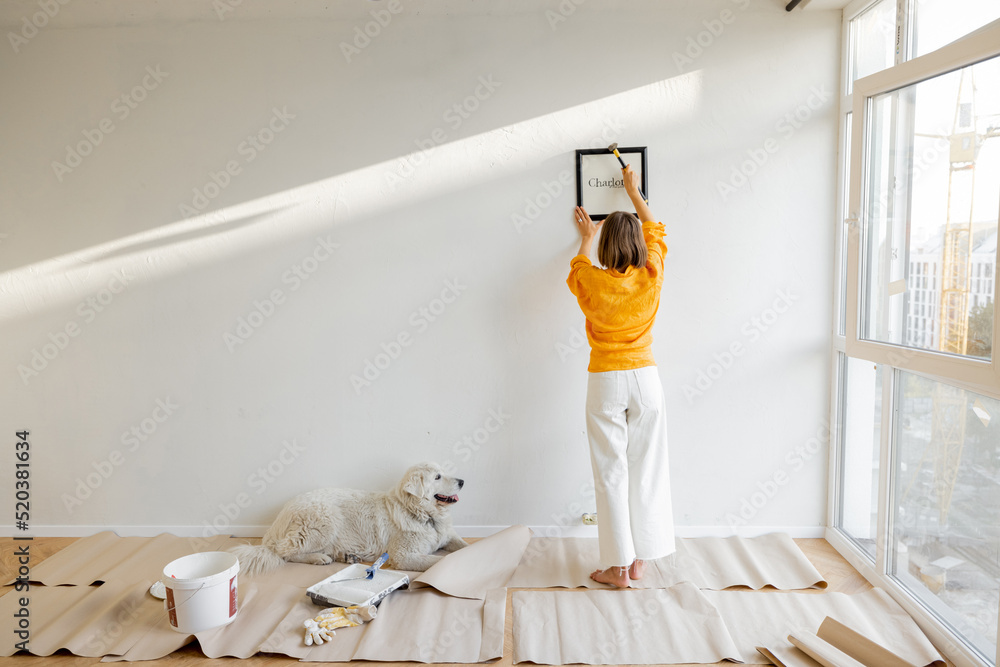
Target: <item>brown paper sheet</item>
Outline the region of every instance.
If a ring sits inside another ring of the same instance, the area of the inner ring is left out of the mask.
[[[713,663],[725,660],[739,660],[740,654],[718,612],[699,589],[688,582],[666,589],[646,590],[568,591],[518,591],[513,594],[513,663],[530,662],[552,665],[573,664],[646,664]]]
[[[596,540],[531,540],[525,527],[514,526],[446,557],[426,573],[411,573],[415,589],[392,594],[380,608],[380,620],[359,628],[339,630],[334,642],[307,648],[302,640],[302,623],[323,609],[307,599],[304,589],[346,566],[342,563],[320,566],[292,563],[254,579],[240,574],[240,616],[228,626],[200,633],[197,638],[207,657],[247,657],[259,651],[276,652],[309,661],[402,660],[475,663],[503,656],[505,589],[495,584],[553,586],[599,585],[588,579],[596,558]],[[814,629],[829,615],[817,635],[832,644],[831,637],[848,637],[851,645],[894,652],[898,659],[913,665],[944,665],[910,617],[881,590],[859,595],[725,592],[702,592],[688,582],[666,590],[563,592],[539,592],[540,599],[516,597],[521,620],[515,619],[522,656],[539,652],[540,661],[569,659],[544,654],[552,649],[538,633],[551,632],[555,618],[569,619],[557,627],[558,650],[605,662],[604,653],[612,653],[616,663],[655,663],[692,661],[717,654],[713,661],[729,657],[762,664],[754,645],[785,651],[788,632]],[[195,639],[170,629],[162,601],[152,597],[147,589],[170,560],[200,550],[224,550],[237,541],[221,536],[206,541],[163,535],[153,538],[122,538],[108,532],[80,540],[34,568],[33,577],[52,586],[31,586],[32,654],[48,655],[62,647],[82,656],[105,656],[104,661],[158,659]],[[685,576],[707,587],[826,585],[788,536],[779,534],[746,540],[739,538],[682,540],[673,560],[653,563],[642,583],[652,588]],[[669,631],[681,633],[669,646],[621,640],[638,625],[647,624],[669,616]],[[574,619],[579,613],[587,624],[600,617],[601,632],[587,632],[582,643]],[[0,613],[12,616],[20,594],[12,589],[0,599]],[[1,655],[12,655],[17,638],[12,633],[0,643]],[[651,656],[655,651],[685,647],[685,640],[696,643],[692,651]],[[688,625],[714,628],[707,641]],[[649,595],[624,601],[620,595]],[[626,634],[606,636],[609,627]],[[859,632],[872,646],[856,640]],[[84,585],[96,581],[108,581],[100,586]],[[608,595],[612,597],[550,597]],[[852,627],[836,626],[837,619]]]
[[[757,649],[765,658],[778,667],[823,667],[820,663],[810,657],[794,646],[788,645],[784,646],[767,648],[763,647],[757,647]]]
[[[378,617],[368,625],[352,659],[393,662],[399,661],[475,663],[502,657],[506,589],[498,588],[488,592],[484,600],[468,599],[449,596],[432,589],[404,591],[388,596],[379,609]]]
[[[310,602],[300,601],[288,613],[272,634],[260,647],[261,652],[282,654],[308,662],[344,662],[363,659],[383,661],[454,662],[476,663],[503,657],[506,589],[489,590],[483,601],[448,597],[432,589],[394,592],[382,602],[375,620],[362,626],[337,630],[331,642],[307,647],[302,640],[302,621],[317,615],[321,609]]]
[[[113,582],[99,586],[48,587],[32,585],[27,594],[12,590],[0,599],[0,614],[5,618],[12,618],[22,596],[29,598],[30,626],[29,653],[40,656],[47,656],[64,647],[79,656],[96,657],[127,651],[145,630],[146,620],[155,606],[162,610],[162,601],[156,600],[147,594],[150,581],[129,583]],[[16,651],[15,644],[20,640],[9,631],[0,638],[0,655],[9,656]]]
[[[263,644],[273,636],[291,608],[295,607],[305,594],[301,587],[292,585],[263,586],[252,583],[246,585],[246,591],[241,597],[240,608],[236,619],[228,625],[195,634],[203,653],[209,658],[232,657],[247,658],[257,653]],[[303,616],[295,633],[299,641],[303,642]]]
[[[305,588],[345,567],[343,563],[320,566],[297,563],[289,563],[274,571],[251,578],[241,574],[238,579],[239,609],[237,619],[228,625],[193,635],[180,634],[169,627],[163,602],[147,595],[158,610],[131,631],[136,635],[129,649],[119,656],[109,655],[103,661],[136,661],[160,659],[196,638],[207,657],[235,656],[248,657],[257,652],[264,643],[274,638],[278,627],[299,602],[304,601],[314,613],[310,616],[303,616],[297,620],[298,629],[294,635],[298,642],[302,643],[302,624],[305,619],[316,615],[323,609],[312,604],[305,592]]]
[[[916,667],[913,664],[867,637],[835,619],[829,617],[825,618],[816,634],[821,638],[833,645],[863,664],[873,667]]]
[[[303,640],[303,622],[318,615],[325,607],[316,605],[305,595],[305,588],[345,566],[340,564],[319,567],[305,564],[288,564],[277,570],[239,583],[239,614],[233,623],[192,636],[179,634],[168,627],[161,601],[157,600],[159,615],[136,629],[130,647],[120,656],[108,656],[105,661],[138,661],[162,658],[196,637],[205,656],[213,659],[226,656],[245,658],[260,652],[280,653],[306,661],[336,662],[363,659],[388,661],[455,662],[473,663],[502,657],[506,590],[501,588],[489,591],[483,600],[450,597],[432,589],[395,592],[383,601],[375,620],[361,627],[337,630],[332,642],[307,648]],[[56,590],[72,592],[76,587],[64,587]]]
[[[192,553],[224,550],[235,544],[228,536],[220,535],[204,538],[184,538],[165,533],[154,537],[120,537],[109,530],[77,540],[32,568],[30,581],[51,586],[62,585],[90,585],[95,583],[112,581],[128,583],[143,580],[155,581],[160,578],[164,567],[173,560]]]
[[[433,590],[394,593],[380,608],[378,623],[338,631],[334,642],[309,648],[304,645],[302,623],[323,610],[308,599],[304,589],[347,566],[341,562],[325,566],[290,563],[261,576],[239,575],[239,614],[231,624],[193,635],[178,633],[169,627],[163,602],[147,592],[169,561],[196,551],[225,550],[238,541],[221,536],[207,540],[193,540],[165,534],[152,538],[121,538],[109,531],[81,539],[33,569],[33,578],[51,585],[31,587],[31,653],[48,655],[63,647],[81,656],[104,656],[105,662],[161,659],[196,638],[207,657],[248,657],[260,651],[278,652],[309,661],[352,660],[359,651],[375,660],[420,660],[421,624],[414,624],[414,614],[432,626],[453,624],[474,616],[474,625],[462,632],[463,640],[452,645],[439,642],[431,647],[430,659],[448,662],[476,662],[502,657],[506,592],[492,583],[507,583],[531,534],[526,527],[514,527],[484,541],[488,544],[464,555],[476,545],[449,555],[449,565],[433,573],[410,573],[412,579],[422,575],[432,585],[471,599],[446,596]],[[18,606],[18,593],[12,589],[0,601],[0,607],[12,615]],[[17,637],[11,633],[0,647],[5,655],[14,654]],[[368,628],[376,628],[375,638],[360,644]],[[108,581],[100,586],[85,585],[97,581]]]
[[[769,586],[780,589],[826,588],[827,583],[801,550],[786,533],[773,533],[753,538],[740,537],[676,539],[677,551],[670,556],[649,562],[644,579],[633,583],[633,588],[669,588],[680,582],[690,582],[703,589],[720,590],[734,586],[743,586],[759,589]],[[507,586],[514,588],[608,588],[588,577],[599,562],[597,538],[534,538],[530,542],[518,567]]]
[[[865,667],[865,666],[836,647],[819,638],[814,633],[801,632],[789,636],[787,641],[825,667]]]
[[[429,586],[451,596],[483,600],[490,590],[506,587],[523,555],[531,537],[531,531],[525,526],[512,526],[489,537],[479,540],[464,548],[449,554],[425,572],[412,579],[411,588],[416,589]]]
[[[704,595],[719,611],[741,655],[742,661],[749,664],[768,664],[755,647],[762,646],[772,649],[788,645],[786,638],[789,634],[818,627],[827,615],[857,630],[873,641],[915,665],[944,667],[944,663],[935,649],[910,616],[882,589],[874,589],[855,595],[836,593],[756,592],[734,591],[705,591]]]
[[[303,622],[309,618],[315,618],[324,608],[314,604],[308,597],[303,596],[288,612],[272,633],[261,645],[260,651],[266,653],[277,653],[305,661],[322,662],[347,662],[351,660],[363,635],[367,630],[367,624],[351,628],[338,629],[332,640],[321,645],[305,646],[303,639]]]
[[[102,658],[102,662],[136,661],[160,659],[181,648],[195,639],[194,635],[176,632],[170,627],[163,601],[153,597],[147,591],[141,614],[134,625],[129,628],[128,639],[129,646],[124,650],[110,651]]]

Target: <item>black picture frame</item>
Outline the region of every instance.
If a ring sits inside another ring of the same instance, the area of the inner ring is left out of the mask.
[[[577,206],[583,206],[593,220],[602,220],[616,210],[634,211],[634,207],[620,185],[620,193],[610,194],[606,197],[597,195],[598,189],[606,186],[592,186],[587,184],[595,178],[605,183],[616,172],[617,178],[621,178],[621,166],[614,154],[606,148],[598,149],[576,149],[576,176]],[[635,169],[637,161],[640,169],[640,190],[649,201],[647,147],[638,145],[637,147],[619,147],[618,151],[624,161]],[[601,159],[588,159],[591,155]]]

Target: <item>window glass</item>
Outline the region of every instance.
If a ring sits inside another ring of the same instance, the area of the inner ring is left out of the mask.
[[[850,65],[851,76],[848,82],[848,93],[851,92],[853,81],[884,69],[894,64],[895,33],[896,27],[896,11],[895,0],[880,0],[850,21]]]
[[[912,51],[914,57],[928,53],[1000,18],[1000,3],[996,0],[914,0],[913,5]]]
[[[865,222],[861,336],[865,339],[985,359],[991,359],[997,232],[1000,195],[1000,58],[995,58],[872,98],[866,158]]]
[[[854,539],[873,562],[876,556],[879,462],[881,431],[883,366],[840,355],[843,388],[840,419],[841,453],[840,528]]]
[[[889,571],[990,660],[996,656],[998,598],[1000,591],[1000,401],[899,370],[896,401],[898,410],[893,460],[895,517]]]

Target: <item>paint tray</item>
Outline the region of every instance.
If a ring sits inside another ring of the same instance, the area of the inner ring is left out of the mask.
[[[409,584],[409,577],[406,573],[390,570],[376,569],[372,579],[365,579],[368,568],[363,564],[354,564],[307,588],[307,595],[317,604],[327,606],[364,606],[377,604],[390,593]]]

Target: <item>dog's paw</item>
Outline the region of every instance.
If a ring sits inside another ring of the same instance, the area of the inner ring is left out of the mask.
[[[447,543],[443,548],[444,551],[449,552],[454,552],[459,550],[468,546],[468,543],[464,541],[461,537],[456,537]]]
[[[310,554],[301,555],[299,562],[316,565],[327,565],[332,563],[333,559],[328,555],[320,553],[314,553]]]

